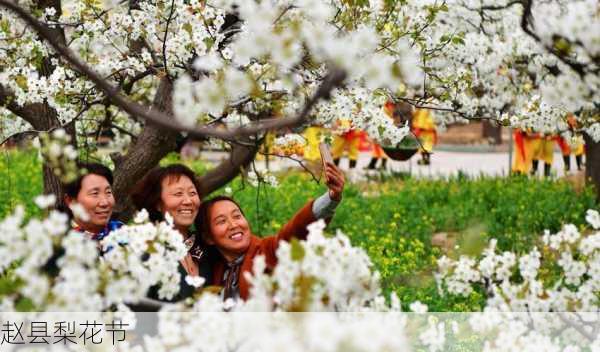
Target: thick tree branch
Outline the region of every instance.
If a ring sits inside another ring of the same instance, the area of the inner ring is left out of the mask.
[[[149,123],[173,131],[187,132],[190,137],[201,138],[211,137],[230,141],[240,137],[252,135],[263,131],[294,127],[300,125],[306,120],[311,109],[321,98],[328,98],[331,91],[342,83],[347,75],[343,70],[333,70],[326,78],[313,97],[308,100],[301,112],[293,117],[267,119],[231,130],[221,130],[210,127],[189,127],[171,119],[164,113],[150,109],[136,102],[130,100],[118,92],[118,89],[100,77],[93,69],[83,62],[67,47],[54,38],[48,29],[26,11],[8,0],[0,0],[0,6],[10,9],[33,28],[43,38],[67,61],[91,80],[109,97],[114,105],[118,106],[131,115],[145,119]]]
[[[594,186],[596,193],[596,200],[599,205],[600,203],[600,142],[596,142],[588,133],[583,133],[584,141],[585,141],[586,155],[585,172],[586,182]]]
[[[151,124],[146,124],[137,139],[129,146],[127,154],[123,156],[119,155],[111,155],[115,164],[113,191],[117,200],[115,211],[122,220],[128,220],[133,213],[134,209],[129,194],[132,187],[152,168],[156,166],[163,157],[176,148],[176,140],[179,135],[177,131],[167,130]],[[154,109],[165,114],[167,118],[172,119],[172,93],[173,85],[165,76],[161,80],[152,104]]]
[[[214,191],[230,182],[232,180],[239,174],[242,169],[247,167],[253,160],[258,150],[258,145],[251,146],[241,145],[236,143],[232,145],[232,148],[229,159],[225,160],[202,176],[198,178],[201,188],[200,193],[202,197],[205,197]]]

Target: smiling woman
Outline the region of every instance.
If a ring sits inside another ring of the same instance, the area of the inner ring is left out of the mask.
[[[77,166],[85,172],[75,180],[68,184],[64,185],[64,203],[66,206],[65,211],[69,214],[73,221],[73,227],[74,229],[87,234],[93,239],[100,240],[106,236],[112,231],[123,225],[120,221],[110,220],[115,202],[111,187],[113,179],[111,171],[106,166],[95,163],[82,163]]]
[[[191,225],[193,224],[200,205],[200,199],[198,191],[199,187],[196,176],[192,170],[185,166],[180,164],[173,164],[168,166],[155,168],[148,173],[135,187],[131,195],[133,202],[138,210],[147,209],[150,220],[155,222],[164,221],[167,213],[172,217],[174,226],[182,235],[185,240],[191,236]]]
[[[131,195],[134,204],[138,210],[144,209],[148,212],[150,220],[154,222],[164,221],[167,213],[172,218],[174,228],[180,232],[184,242],[188,249],[188,253],[181,263],[183,270],[182,274],[194,277],[201,277],[206,280],[212,276],[210,255],[211,251],[204,243],[193,247],[193,243],[197,242],[192,226],[198,213],[201,202],[198,191],[200,186],[193,171],[184,165],[178,164],[173,164],[165,167],[157,167],[150,171],[135,187]],[[190,287],[183,287],[183,297],[190,292]]]
[[[222,286],[221,296],[225,299],[249,299],[250,284],[245,273],[252,273],[254,259],[258,256],[264,256],[267,269],[273,270],[277,263],[277,257],[276,253],[279,243],[283,241],[289,241],[294,238],[305,239],[308,234],[307,226],[320,219],[328,221],[334,215],[335,209],[341,200],[345,182],[344,176],[340,169],[332,163],[327,162],[325,166],[325,177],[329,191],[314,200],[308,201],[279,231],[276,235],[263,238],[254,235],[239,204],[232,198],[225,196],[217,196],[202,203],[195,223],[201,235],[197,237],[197,246],[214,245],[219,253],[218,257],[214,259],[214,264],[212,282],[213,286]]]

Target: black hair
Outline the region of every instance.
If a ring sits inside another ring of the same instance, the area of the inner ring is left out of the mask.
[[[164,221],[164,214],[157,209],[157,207],[161,200],[162,185],[162,181],[168,177],[176,177],[177,179],[182,176],[188,177],[194,185],[199,195],[200,193],[200,185],[194,172],[186,166],[181,164],[172,164],[167,166],[154,168],[135,186],[131,194],[132,201],[138,210],[146,209],[149,215],[149,219],[154,222]]]
[[[196,238],[194,246],[205,246],[210,238],[210,210],[214,204],[220,201],[227,201],[231,202],[236,205],[244,217],[246,217],[242,209],[238,203],[232,198],[227,196],[222,195],[218,195],[210,199],[202,202],[195,220],[195,227],[198,232],[198,236]]]
[[[74,180],[62,185],[63,195],[58,201],[57,209],[67,214],[71,218],[73,218],[73,214],[62,198],[66,196],[72,199],[76,198],[81,190],[82,180],[88,175],[96,175],[104,177],[112,187],[113,181],[113,175],[110,169],[104,165],[99,163],[77,162],[77,167],[81,172],[79,176]]]

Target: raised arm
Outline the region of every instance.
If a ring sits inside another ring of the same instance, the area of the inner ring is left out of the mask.
[[[277,248],[280,241],[289,241],[293,238],[301,239],[305,239],[308,234],[307,226],[312,223],[320,219],[324,219],[328,223],[334,214],[337,206],[341,200],[345,181],[343,173],[333,163],[328,163],[325,170],[326,182],[328,187],[328,191],[313,201],[307,202],[279,231],[277,235],[268,237],[263,240],[263,249],[274,256]]]

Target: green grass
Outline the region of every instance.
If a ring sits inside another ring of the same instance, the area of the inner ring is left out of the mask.
[[[589,189],[580,194],[574,192],[570,184],[563,181],[529,179],[524,177],[468,179],[461,177],[442,180],[412,179],[390,180],[384,183],[347,187],[343,199],[329,228],[331,234],[339,229],[349,236],[353,243],[365,249],[381,274],[385,292],[396,291],[403,302],[422,301],[436,311],[469,311],[482,309],[485,298],[482,292],[475,292],[468,298],[440,298],[432,276],[436,260],[442,253],[441,248],[431,246],[432,235],[443,231],[456,241],[457,247],[446,248],[447,255],[454,257],[464,254],[479,254],[491,238],[497,238],[499,249],[523,252],[532,247],[545,229],[555,232],[565,223],[584,224],[585,209],[596,208],[593,192]],[[235,197],[241,204],[257,234],[273,234],[310,198],[320,195],[326,188],[313,182],[306,175],[292,174],[284,179],[278,188],[265,187],[253,188],[236,181],[231,185]]]
[[[36,151],[20,152],[2,149],[0,152],[0,218],[3,218],[14,210],[17,204],[24,204],[27,216],[38,215],[40,212],[33,202],[33,198],[43,192],[42,166]]]

